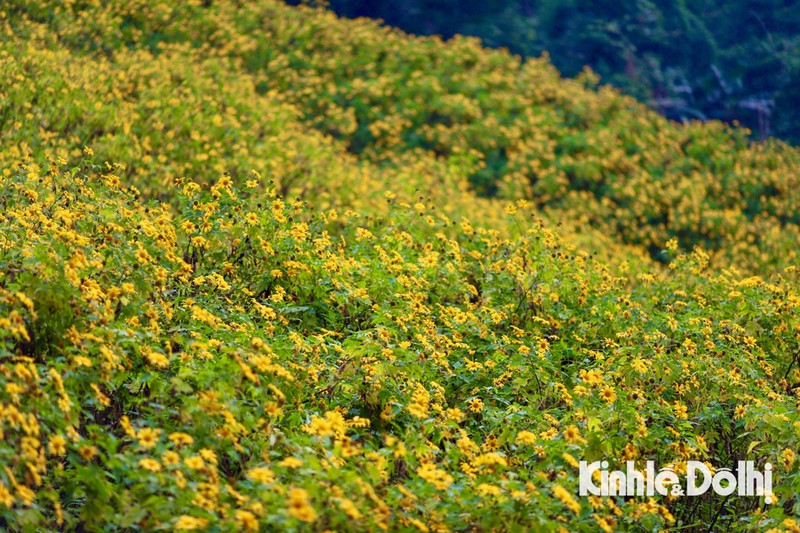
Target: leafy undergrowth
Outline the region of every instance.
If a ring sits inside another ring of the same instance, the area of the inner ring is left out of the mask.
[[[306,208],[270,193],[254,195],[256,176],[239,192],[225,176],[210,188],[179,179],[173,189],[184,209],[140,199],[138,191],[121,183],[114,166],[43,167],[27,162],[1,185],[0,375],[4,384],[0,414],[0,518],[10,528],[256,530],[260,527],[324,530],[513,528],[584,530],[630,528],[653,530],[676,524],[711,523],[723,498],[642,500],[577,497],[577,460],[648,458],[680,468],[690,458],[724,466],[744,457],[775,463],[776,504],[765,506],[758,498],[727,500],[722,515],[737,527],[764,528],[794,514],[800,482],[792,450],[797,448],[798,305],[796,269],[766,280],[708,272],[703,251],[677,257],[668,271],[641,274],[633,285],[584,253],[567,252],[551,230],[535,226],[513,240],[462,222],[455,238],[443,231],[454,223],[428,206],[397,203],[379,220],[322,209],[300,216]]]

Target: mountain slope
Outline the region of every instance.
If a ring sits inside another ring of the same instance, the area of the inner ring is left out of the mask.
[[[738,266],[752,273],[778,269],[796,260],[799,151],[779,143],[749,145],[741,134],[715,123],[676,126],[605,86],[594,92],[590,73],[579,80],[563,80],[545,60],[521,61],[503,52],[482,49],[474,39],[459,39],[445,44],[434,38],[411,38],[370,21],[343,21],[324,11],[288,7],[277,2],[213,3],[207,8],[197,2],[174,6],[151,0],[132,3],[107,3],[80,7],[55,2],[49,10],[37,2],[19,2],[11,13],[8,32],[27,39],[36,35],[45,47],[68,48],[77,52],[126,57],[130,50],[159,54],[175,47],[189,65],[217,57],[237,84],[295,107],[306,124],[339,140],[351,152],[386,169],[407,165],[409,155],[415,160],[438,156],[462,179],[468,177],[478,193],[512,199],[526,198],[545,211],[549,220],[593,228],[623,244],[637,246],[658,259],[665,242],[675,237],[687,251],[697,244],[707,250],[716,266]],[[43,23],[32,27],[25,18]]]
[[[322,11],[286,7],[273,1],[184,3],[145,0],[131,3],[15,2],[4,9],[0,57],[0,334],[0,528],[12,530],[447,530],[524,528],[551,531],[703,529],[725,522],[733,529],[792,528],[797,511],[799,300],[794,257],[796,152],[782,145],[746,145],[737,133],[712,124],[681,127],[665,122],[609,90],[591,91],[584,81],[560,80],[544,60],[521,65],[511,56],[481,49],[473,42],[412,39],[365,21],[341,21]],[[578,460],[607,460],[615,469],[634,457],[684,472],[689,459],[725,468],[744,458],[774,465],[774,504],[759,498],[578,498]],[[511,167],[536,163],[551,172],[580,167],[587,184],[605,172],[603,189],[554,177],[550,188]],[[684,244],[712,244],[685,254],[671,238],[687,227]],[[666,221],[648,223],[642,208],[669,211]],[[711,223],[719,240],[695,238]]]
[[[139,201],[111,170],[89,165],[86,172],[57,166],[39,173],[27,166],[2,182],[2,270],[0,312],[1,427],[0,522],[10,529],[40,527],[95,530],[214,527],[226,530],[262,527],[308,529],[509,528],[513,525],[540,529],[657,528],[711,519],[722,499],[647,502],[577,499],[577,459],[621,461],[637,457],[680,467],[692,458],[726,466],[745,456],[775,462],[775,490],[781,504],[751,515],[757,500],[744,498],[725,504],[728,513],[764,526],[791,512],[799,482],[791,451],[797,447],[797,308],[797,271],[768,282],[705,273],[707,257],[700,253],[677,260],[670,275],[642,275],[636,288],[585,255],[561,254],[559,241],[546,229],[532,229],[514,240],[464,226],[455,239],[442,233],[450,221],[428,210],[398,205],[379,223],[359,217],[340,225],[331,212],[314,211],[311,223],[299,222],[302,205],[242,194],[224,177],[209,190],[184,179],[173,185],[183,209]]]

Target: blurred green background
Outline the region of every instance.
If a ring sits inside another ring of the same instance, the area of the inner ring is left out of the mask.
[[[521,56],[539,56],[546,51],[557,68],[566,76],[574,76],[588,65],[602,80],[643,101],[673,120],[714,119],[740,123],[751,130],[755,139],[775,136],[796,144],[800,143],[800,0],[766,0],[513,0],[497,2],[482,0],[335,0],[323,3],[342,16],[381,18],[388,24],[417,35],[440,35],[447,39],[457,33],[480,37],[487,46],[504,47]]]

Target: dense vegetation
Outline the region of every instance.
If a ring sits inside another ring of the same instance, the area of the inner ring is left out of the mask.
[[[717,123],[677,126],[609,88],[596,89],[591,74],[565,81],[544,59],[524,61],[466,39],[412,38],[368,21],[339,20],[328,12],[262,0],[247,3],[150,0],[87,3],[16,1],[0,12],[0,423],[0,527],[11,530],[448,530],[525,528],[562,531],[691,529],[794,530],[800,509],[797,451],[800,331],[797,259],[799,152],[783,143],[749,144],[743,133]],[[774,465],[775,501],[768,506],[762,498],[579,498],[577,461],[603,458],[616,467],[627,459],[651,459],[682,472],[690,458],[726,468],[745,458]]]
[[[508,47],[512,52],[532,57],[548,52],[556,67],[565,75],[576,76],[587,64],[607,82],[646,102],[673,119],[735,119],[752,129],[757,136],[775,135],[796,143],[800,142],[800,11],[795,0],[710,0],[687,2],[683,0],[656,1],[516,0],[507,2],[420,0],[407,0],[400,4],[387,0],[330,0],[330,7],[342,15],[375,17],[418,35],[473,35],[481,38],[487,45]]]

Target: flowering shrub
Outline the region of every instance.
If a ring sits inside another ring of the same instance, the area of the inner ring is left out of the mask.
[[[798,354],[796,269],[766,280],[709,272],[703,251],[678,257],[668,272],[643,274],[634,286],[583,253],[563,253],[559,240],[547,228],[532,228],[513,240],[481,228],[452,231],[453,221],[424,205],[396,204],[380,221],[354,215],[344,224],[333,210],[307,213],[300,203],[236,190],[227,176],[208,188],[181,178],[172,187],[183,209],[141,199],[114,174],[119,167],[89,165],[87,170],[28,162],[2,182],[0,327],[1,517],[11,527],[156,528],[196,529],[321,528],[509,528],[515,525],[573,530],[641,526],[651,529],[709,517],[721,503],[712,498],[695,507],[682,501],[577,500],[577,458],[650,458],[678,466],[693,458],[724,466],[746,455],[775,463],[776,503],[766,508],[757,501],[727,502],[727,511],[759,528],[791,515],[800,481],[796,471]]]
[[[2,14],[0,117],[0,528],[12,530],[500,530],[610,531],[729,527],[735,529],[797,528],[799,477],[797,469],[800,332],[793,203],[797,152],[785,146],[746,146],[716,125],[679,127],[626,108],[633,104],[608,91],[591,92],[576,81],[561,81],[542,61],[524,65],[463,40],[448,44],[399,36],[363,21],[345,22],[315,10],[295,9],[264,0],[239,6],[225,2],[179,4],[145,0],[133,3],[16,2]],[[578,461],[607,460],[614,469],[633,459],[650,459],[684,473],[691,459],[722,469],[744,459],[774,464],[772,504],[762,498],[578,497]],[[612,159],[630,203],[556,180],[551,194],[508,174],[516,156],[498,141],[507,163],[492,166],[486,146],[498,134],[534,142],[536,131],[559,136],[519,152],[557,166],[608,161],[610,145],[579,138],[626,133],[635,123],[658,138],[630,133],[631,148]],[[321,88],[349,81],[355,88],[368,79],[380,106],[355,97],[334,106]],[[687,252],[683,224],[701,231],[719,201],[718,236]],[[481,198],[468,188],[468,177],[488,171],[502,198]],[[363,57],[341,44],[368,39],[394,53]],[[638,205],[678,209],[664,224],[646,224]],[[470,73],[482,107],[441,87],[467,86],[463,72]],[[518,117],[535,93],[538,103],[524,128],[493,121]],[[689,139],[672,175],[650,173]],[[439,123],[445,150],[423,140]],[[647,259],[654,245],[671,262],[665,267]],[[703,213],[701,223],[684,218],[684,210]],[[450,130],[455,113],[470,127]],[[523,92],[515,79],[539,81]],[[685,196],[670,187],[682,175]],[[413,105],[393,94],[408,89]],[[747,188],[771,183],[772,193]],[[550,218],[565,218],[559,231]]]
[[[3,33],[8,37],[0,63],[7,76],[6,98],[13,103],[4,120],[12,127],[2,136],[22,154],[39,145],[65,156],[91,144],[100,159],[126,164],[125,179],[133,179],[145,194],[160,196],[172,177],[190,175],[205,184],[226,170],[236,177],[254,169],[278,181],[280,192],[304,192],[319,203],[354,202],[362,212],[365,200],[385,185],[430,191],[444,208],[469,185],[481,194],[535,203],[549,220],[636,247],[662,261],[663,244],[674,237],[685,251],[702,245],[714,266],[739,268],[750,274],[778,271],[797,260],[800,159],[797,151],[779,142],[751,145],[741,133],[717,123],[676,125],[606,86],[592,91],[598,81],[591,72],[573,80],[563,80],[545,58],[522,61],[506,52],[482,49],[476,39],[411,38],[367,20],[346,21],[324,11],[286,6],[273,0],[170,3],[163,0],[112,1],[95,3],[19,1],[5,13]],[[356,167],[342,148],[370,165]]]

